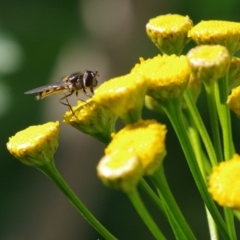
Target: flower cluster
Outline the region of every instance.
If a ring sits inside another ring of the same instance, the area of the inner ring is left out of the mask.
[[[232,136],[230,108],[240,117],[240,91],[238,86],[240,82],[240,59],[232,55],[240,48],[240,23],[221,21],[203,21],[194,26],[189,17],[175,14],[169,14],[150,19],[146,26],[147,34],[155,45],[159,48],[162,53],[147,59],[140,58],[140,62],[133,66],[130,72],[125,75],[108,80],[97,89],[93,97],[85,102],[79,101],[77,106],[65,113],[64,122],[106,144],[104,155],[100,160],[97,166],[97,174],[104,184],[115,189],[121,190],[127,194],[141,217],[152,233],[158,239],[166,239],[162,233],[148,213],[136,192],[139,183],[159,207],[169,222],[177,239],[196,239],[175,201],[164,175],[163,166],[163,160],[166,155],[165,142],[167,129],[165,125],[154,120],[142,118],[142,111],[144,104],[150,110],[166,115],[172,124],[180,143],[190,169],[208,213],[208,220],[211,237],[215,238],[217,231],[226,239],[237,239],[233,222],[233,209],[240,209],[239,197],[240,193],[240,158],[235,152]],[[7,147],[13,155],[29,165],[36,165],[36,161],[29,163],[29,159],[46,159],[45,155],[52,156],[56,148],[57,123],[52,134],[42,133],[42,129],[32,133],[32,129],[25,130],[9,140]],[[196,102],[203,88],[206,92],[212,133],[210,137],[196,106]],[[144,182],[143,177],[151,178],[159,196]],[[198,45],[183,55],[185,45],[192,40]],[[225,208],[224,213],[226,219],[231,219],[225,222],[216,206],[214,201]],[[126,125],[116,133],[115,124],[118,117]],[[35,144],[36,139],[40,140],[44,144]]]
[[[152,174],[161,164],[166,154],[165,145],[165,140],[166,130],[165,126],[152,120],[141,120],[136,123],[128,125],[117,133],[112,136],[113,138],[111,142],[105,150],[105,156],[99,163],[97,168],[99,177],[108,184],[112,182],[120,189],[126,191],[130,191],[136,184],[142,176]],[[129,180],[131,176],[133,180]]]

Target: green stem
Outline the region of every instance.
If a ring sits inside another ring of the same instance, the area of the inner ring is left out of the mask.
[[[134,206],[136,210],[142,219],[153,235],[156,239],[161,240],[166,240],[166,238],[165,237],[157,226],[148,212],[145,207],[136,189],[127,194],[129,198]]]
[[[217,107],[218,113],[219,118],[222,130],[223,136],[224,157],[225,160],[228,160],[232,158],[235,152],[234,146],[232,138],[231,120],[229,107],[226,105],[227,97],[227,91],[228,93],[227,86],[226,86],[228,82],[226,77],[221,79],[215,85],[215,99]]]
[[[184,239],[188,240],[189,239],[193,240],[196,239],[188,224],[185,219],[174,198],[168,184],[164,173],[163,166],[162,166],[153,174],[152,179],[157,189],[161,199],[165,207],[165,210],[168,217],[176,238],[180,240]]]
[[[201,147],[201,143],[199,137],[199,135],[195,126],[193,119],[189,113],[191,112],[187,111],[185,113],[186,117],[185,117],[187,125],[187,130],[189,138],[191,141],[193,149],[195,153],[196,157],[202,176],[204,176],[205,182],[207,174],[205,173],[209,173],[211,171],[211,167],[205,156]],[[215,222],[213,221],[212,217],[207,208],[205,204],[205,208],[208,222],[210,236],[211,240],[218,240],[218,235]]]
[[[181,114],[181,101],[178,99],[174,99],[176,100],[161,102],[161,103],[172,124],[180,142],[182,148],[186,157],[188,164],[193,176],[200,193],[215,222],[220,232],[225,240],[230,239],[226,226],[212,199],[209,194],[205,182],[198,166],[196,158],[186,131],[183,122]]]
[[[237,240],[237,238],[235,229],[234,220],[233,210],[229,208],[225,207],[224,208],[224,214],[226,223],[230,237],[231,240]]]
[[[184,111],[184,115],[183,116],[186,123],[186,129],[190,140],[192,144],[193,150],[195,154],[198,164],[199,167],[201,172],[204,177],[205,178],[212,170],[212,168],[209,162],[209,160],[203,151],[201,143],[202,143],[200,138],[198,128],[197,130],[196,125],[194,119],[193,120],[192,115],[188,109]],[[213,157],[215,161],[216,159],[215,153],[211,144],[210,142],[210,151],[213,151]],[[210,139],[207,140],[210,141]]]
[[[210,82],[209,84],[204,84],[206,90],[208,103],[209,115],[213,137],[213,143],[218,162],[222,160],[223,158],[222,149],[221,144],[222,144],[220,140],[219,125],[217,113],[217,109],[216,104],[214,90],[214,83]]]
[[[202,150],[198,132],[197,131],[194,123],[189,113],[189,111],[185,111],[187,116],[185,117],[187,124],[187,130],[189,138],[192,144],[193,149],[195,153],[199,168],[206,181],[206,177],[211,171],[211,167],[204,154]],[[213,221],[212,217],[207,208],[205,204],[205,208],[208,222],[209,231],[211,240],[218,240],[218,235],[215,222]]]
[[[148,196],[159,210],[163,215],[167,218],[164,208],[163,204],[156,194],[144,179],[145,178],[141,178],[141,181],[140,179],[139,185],[142,189]]]
[[[207,152],[211,163],[213,167],[214,166],[217,165],[217,159],[214,148],[211,141],[207,131],[205,127],[201,117],[196,106],[193,101],[191,96],[187,89],[184,94],[184,99],[188,107],[190,114],[187,114],[192,117],[193,121],[197,128],[201,137]]]
[[[112,240],[116,240],[117,238],[112,235],[100,222],[96,219],[84,205],[74,193],[64,180],[56,168],[53,159],[50,159],[48,163],[43,166],[38,168],[40,170],[50,178],[60,189],[73,205],[88,222],[106,239]]]
[[[205,209],[207,217],[209,229],[210,237],[211,240],[217,240],[219,239],[218,234],[216,227],[216,225],[213,219],[206,206],[205,205]]]

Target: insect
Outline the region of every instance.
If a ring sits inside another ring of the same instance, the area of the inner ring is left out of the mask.
[[[78,91],[82,90],[86,96],[91,97],[91,95],[87,93],[87,89],[89,88],[92,94],[94,94],[94,90],[92,89],[97,86],[98,82],[96,78],[98,75],[98,71],[93,71],[85,70],[87,71],[74,73],[63,78],[61,82],[44,86],[33,89],[26,92],[24,93],[26,94],[30,94],[39,93],[36,97],[37,100],[59,93],[65,93],[64,97],[60,98],[58,101],[64,105],[69,106],[72,112],[72,109],[68,101],[67,97],[71,96],[75,91],[77,99],[78,97]],[[63,102],[65,98],[67,103]]]

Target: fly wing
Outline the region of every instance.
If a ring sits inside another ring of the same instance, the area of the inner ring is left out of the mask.
[[[69,84],[67,83],[55,83],[57,84],[53,84],[40,87],[30,90],[25,92],[25,94],[31,94],[38,93],[38,95],[36,97],[37,100],[47,97],[51,95],[59,93],[63,93],[71,91],[71,89],[69,89]]]

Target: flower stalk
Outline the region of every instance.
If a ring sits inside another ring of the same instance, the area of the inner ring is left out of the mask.
[[[203,200],[212,216],[220,232],[225,239],[230,239],[226,226],[220,214],[212,200],[207,190],[206,184],[200,170],[193,150],[187,134],[182,120],[181,111],[181,101],[177,100],[173,101],[166,101],[162,103],[163,108],[168,116],[172,124],[177,135],[184,153],[190,169],[194,178],[196,184],[203,199]]]
[[[176,239],[196,239],[185,219],[180,210],[173,196],[166,180],[163,168],[164,167],[160,167],[153,175],[151,178],[158,192],[160,199],[162,200],[165,211],[166,214],[174,232]]]
[[[53,159],[51,159],[48,164],[46,164],[37,168],[40,170],[52,180],[69,200],[72,204],[84,218],[95,230],[99,232],[104,239],[111,240],[117,240],[117,238],[108,231],[94,216],[85,206],[75,194],[68,185],[62,177],[56,168]]]
[[[138,190],[136,190],[129,192],[127,195],[131,201],[135,208],[138,213],[146,225],[148,227],[155,238],[160,240],[164,240],[166,239],[165,237],[159,229],[155,222],[153,220],[151,216],[148,212],[143,203],[137,191]]]

